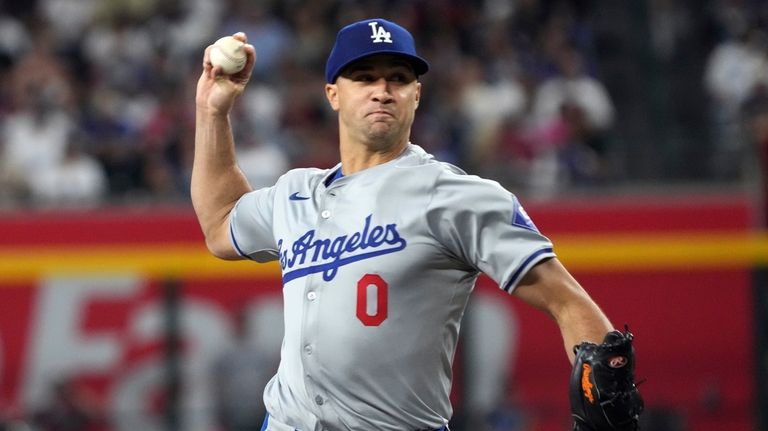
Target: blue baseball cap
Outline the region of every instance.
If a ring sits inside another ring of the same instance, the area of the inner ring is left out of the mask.
[[[429,66],[425,60],[417,55],[413,37],[407,30],[399,25],[387,20],[377,18],[365,20],[353,23],[344,27],[338,32],[336,41],[327,61],[325,73],[327,83],[334,83],[344,68],[353,62],[375,54],[390,54],[403,57],[411,63],[417,76],[428,72]]]

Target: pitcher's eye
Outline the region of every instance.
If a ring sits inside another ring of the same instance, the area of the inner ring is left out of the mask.
[[[374,80],[374,78],[371,74],[363,73],[359,73],[357,74],[353,74],[352,79],[352,80],[356,81],[365,82],[370,82]]]
[[[399,72],[390,75],[388,80],[392,82],[403,83],[409,83],[415,80],[415,76],[409,73]]]

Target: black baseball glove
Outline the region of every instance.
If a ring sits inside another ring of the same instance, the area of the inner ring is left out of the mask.
[[[576,356],[570,382],[570,401],[575,431],[607,431],[611,430],[634,431],[639,429],[638,423],[639,417],[645,406],[634,381],[635,355],[632,344],[633,336],[626,327],[625,332],[613,331],[608,333],[601,344],[585,342],[573,348]]]

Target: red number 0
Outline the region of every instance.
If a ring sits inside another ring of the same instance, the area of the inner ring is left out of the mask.
[[[387,317],[388,312],[387,299],[388,284],[378,275],[374,274],[366,274],[357,282],[357,309],[356,314],[359,320],[366,326],[379,326]],[[369,286],[374,286],[376,290],[376,312],[372,315],[368,314],[368,291]]]

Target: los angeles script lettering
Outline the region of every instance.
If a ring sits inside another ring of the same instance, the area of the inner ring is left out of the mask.
[[[336,276],[339,267],[353,262],[403,250],[408,242],[400,236],[396,224],[372,225],[372,215],[367,215],[362,230],[347,235],[343,235],[333,238],[315,238],[316,234],[314,229],[307,231],[292,243],[290,247],[284,247],[285,243],[281,238],[278,242],[278,247],[284,282],[313,273],[322,272],[324,281],[330,281]]]

